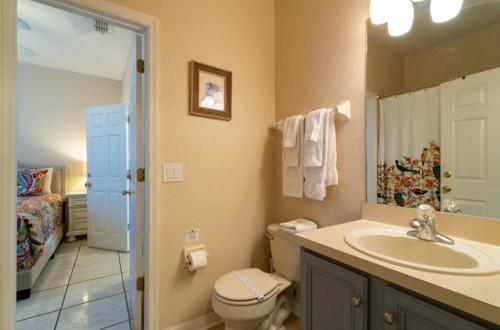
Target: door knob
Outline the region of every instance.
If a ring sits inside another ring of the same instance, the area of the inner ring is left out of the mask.
[[[88,189],[89,188],[93,185],[91,183],[87,181],[88,182],[85,182],[84,186]]]
[[[453,190],[452,189],[449,185],[448,185],[446,185],[442,187],[442,191],[445,193],[447,193]]]
[[[356,298],[355,296],[351,298],[352,306],[353,304],[356,308],[357,307],[361,305],[361,299],[357,297]]]
[[[131,191],[129,190],[123,190],[122,193],[122,195],[130,195],[131,193]]]
[[[391,313],[385,312],[383,315],[383,317],[384,321],[388,324],[393,324],[395,319],[395,315]]]
[[[448,178],[452,176],[452,172],[450,171],[445,171],[444,173],[444,177]]]

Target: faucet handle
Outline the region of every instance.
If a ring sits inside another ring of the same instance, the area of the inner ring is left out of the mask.
[[[420,220],[421,219],[416,218],[412,219],[409,223],[409,226],[415,229],[418,229],[422,227],[422,221]]]
[[[427,204],[422,204],[418,206],[416,210],[417,218],[421,220],[430,220],[434,219],[435,215],[435,211],[433,207]]]

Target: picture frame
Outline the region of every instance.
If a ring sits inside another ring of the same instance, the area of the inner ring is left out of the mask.
[[[197,62],[191,60],[190,65],[190,107],[189,112],[191,115],[205,117],[215,119],[230,121],[232,117],[231,107],[232,73],[228,71]]]

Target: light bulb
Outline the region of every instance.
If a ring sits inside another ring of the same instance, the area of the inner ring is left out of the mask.
[[[411,28],[413,23],[414,17],[414,8],[412,2],[409,0],[396,0],[393,1],[389,15],[388,26],[388,31],[391,36],[400,36],[408,32]]]
[[[388,17],[391,10],[391,4],[395,1],[393,0],[371,0],[370,5],[370,17],[372,24],[378,25],[379,24],[383,24],[387,22],[388,21]]]
[[[463,0],[431,0],[430,8],[432,20],[437,23],[445,22],[452,19],[458,15],[461,9],[463,4]]]

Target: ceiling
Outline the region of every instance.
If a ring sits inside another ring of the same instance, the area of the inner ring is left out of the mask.
[[[441,23],[434,23],[431,18],[430,13],[430,1],[426,0],[419,3],[415,3],[415,18],[411,31],[404,35],[399,37],[392,37],[387,33],[387,24],[379,25],[373,25],[368,20],[368,36],[382,44],[391,48],[399,54],[404,56],[418,52],[457,38],[464,35],[487,27],[496,23],[500,23],[500,0],[464,0],[463,8],[457,17],[447,22]]]
[[[18,0],[18,18],[28,24],[31,30],[23,29],[18,27],[18,50],[18,60],[21,62],[118,80],[123,79],[134,34],[130,31],[113,25],[106,34],[94,31],[94,20],[90,18],[28,0]],[[30,57],[30,51],[34,53]]]

